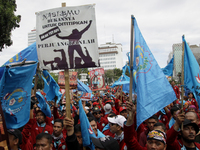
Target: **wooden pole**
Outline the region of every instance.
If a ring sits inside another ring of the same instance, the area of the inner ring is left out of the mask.
[[[183,113],[183,103],[184,89],[184,55],[185,47],[184,49],[185,42],[182,42],[182,68],[181,81],[181,100],[182,102],[181,107]],[[183,125],[182,123],[181,129],[183,129]],[[183,36],[184,38],[184,35]]]
[[[65,89],[66,103],[66,116],[69,118],[71,118],[71,114],[70,99],[70,92],[69,77],[69,69],[65,69],[64,71],[65,77]],[[62,3],[62,7],[66,7],[66,3]]]
[[[122,88],[123,90],[123,84],[121,87],[120,100],[122,103],[122,97],[123,93]]]
[[[70,101],[70,94],[69,90],[70,92],[69,78],[69,70],[67,69],[64,70],[65,74],[65,87],[66,101],[66,116],[69,118],[71,118],[71,114]]]
[[[38,81],[38,77],[39,67],[39,62],[37,65],[36,75],[35,80],[34,91],[34,95],[36,95],[37,85]]]
[[[130,80],[129,95],[129,102],[132,102],[132,91],[133,77],[133,51],[134,43],[133,45],[134,39],[134,17],[132,14],[131,19],[131,32],[130,47],[130,63],[129,61],[130,67]],[[129,114],[130,118],[132,115],[130,112]]]

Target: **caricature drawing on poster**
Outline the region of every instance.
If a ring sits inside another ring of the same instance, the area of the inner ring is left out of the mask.
[[[97,38],[96,31],[96,25],[94,5],[83,5],[85,6],[69,7],[63,7],[42,11],[37,13],[37,36],[36,40],[37,46],[38,58],[40,62],[41,68],[51,70],[56,70],[78,68],[82,68],[95,67],[99,66],[99,59]]]
[[[90,75],[92,86],[91,84],[92,91],[103,90],[105,90],[105,84],[103,74],[104,76],[104,69],[102,68],[98,68],[100,69],[95,69],[90,71]]]

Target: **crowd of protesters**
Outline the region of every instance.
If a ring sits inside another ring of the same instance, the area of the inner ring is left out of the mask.
[[[200,123],[199,105],[191,92],[184,96],[183,104],[183,108],[181,108],[182,101],[180,101],[180,90],[173,80],[171,84],[177,96],[177,100],[167,106],[146,120],[137,128],[136,123],[137,120],[136,115],[137,95],[132,96],[133,101],[129,102],[129,94],[121,92],[120,89],[116,88],[107,90],[102,94],[98,92],[95,93],[93,100],[87,101],[82,101],[82,104],[91,126],[97,138],[91,138],[96,150],[102,149],[109,150],[155,150],[200,150],[200,135],[199,131]],[[57,107],[56,102],[48,102],[51,109],[52,117],[50,118],[46,116],[44,112],[39,109],[37,100],[33,94],[32,99],[30,115],[30,120],[23,128],[17,129],[8,129],[10,146],[12,150],[16,150],[20,148],[23,150],[30,150],[34,149],[39,150],[80,150],[84,149],[89,150],[89,147],[83,147],[81,128],[79,116],[79,98],[75,93],[71,101],[71,117],[67,117],[65,111],[65,104],[60,103]]]

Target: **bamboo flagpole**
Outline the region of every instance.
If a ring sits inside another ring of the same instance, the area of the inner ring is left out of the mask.
[[[69,118],[71,118],[71,114],[70,101],[70,94],[69,90],[70,92],[69,78],[69,69],[65,69],[64,71],[65,77],[65,89],[66,103],[66,116]],[[62,7],[66,7],[66,3],[62,3]]]
[[[181,103],[182,101],[181,107],[183,113],[183,103],[184,89],[184,58],[185,46],[184,48],[185,42],[182,42],[182,67],[181,80]],[[181,129],[183,129],[183,125],[182,123]],[[183,36],[184,38],[184,35]]]
[[[130,63],[129,61],[130,67],[130,80],[129,95],[129,102],[132,102],[132,91],[133,77],[133,49],[134,43],[133,45],[134,39],[134,17],[132,14],[131,19],[131,32],[130,47]],[[129,113],[130,117],[131,117],[131,115],[133,114]]]
[[[38,61],[36,72],[35,82],[34,87],[34,95],[36,95],[37,85],[38,81],[38,77],[39,67],[39,63]]]

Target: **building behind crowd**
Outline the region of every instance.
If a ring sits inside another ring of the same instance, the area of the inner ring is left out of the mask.
[[[108,42],[110,43],[102,44],[100,45],[98,49],[99,49],[99,56],[101,68],[102,66],[104,69],[105,70],[117,68],[122,69],[123,65],[123,55],[122,46],[123,45],[114,43]]]
[[[123,45],[114,43],[108,42],[110,43],[103,44],[98,47],[99,52],[100,66],[104,68],[104,70],[112,69],[117,68],[122,69],[123,65],[123,57],[122,46]],[[32,43],[36,42],[36,29],[32,30],[28,34],[28,45],[29,47]],[[91,68],[90,69],[91,71]]]
[[[175,80],[179,80],[179,76],[178,76],[182,71],[182,43],[176,43],[178,44],[173,44],[172,47],[172,52],[169,53],[167,63],[169,63],[169,62],[173,56],[174,54],[174,66],[173,77]],[[194,45],[189,45],[189,42],[188,44],[196,59],[198,63],[199,65],[200,63],[200,46]]]

